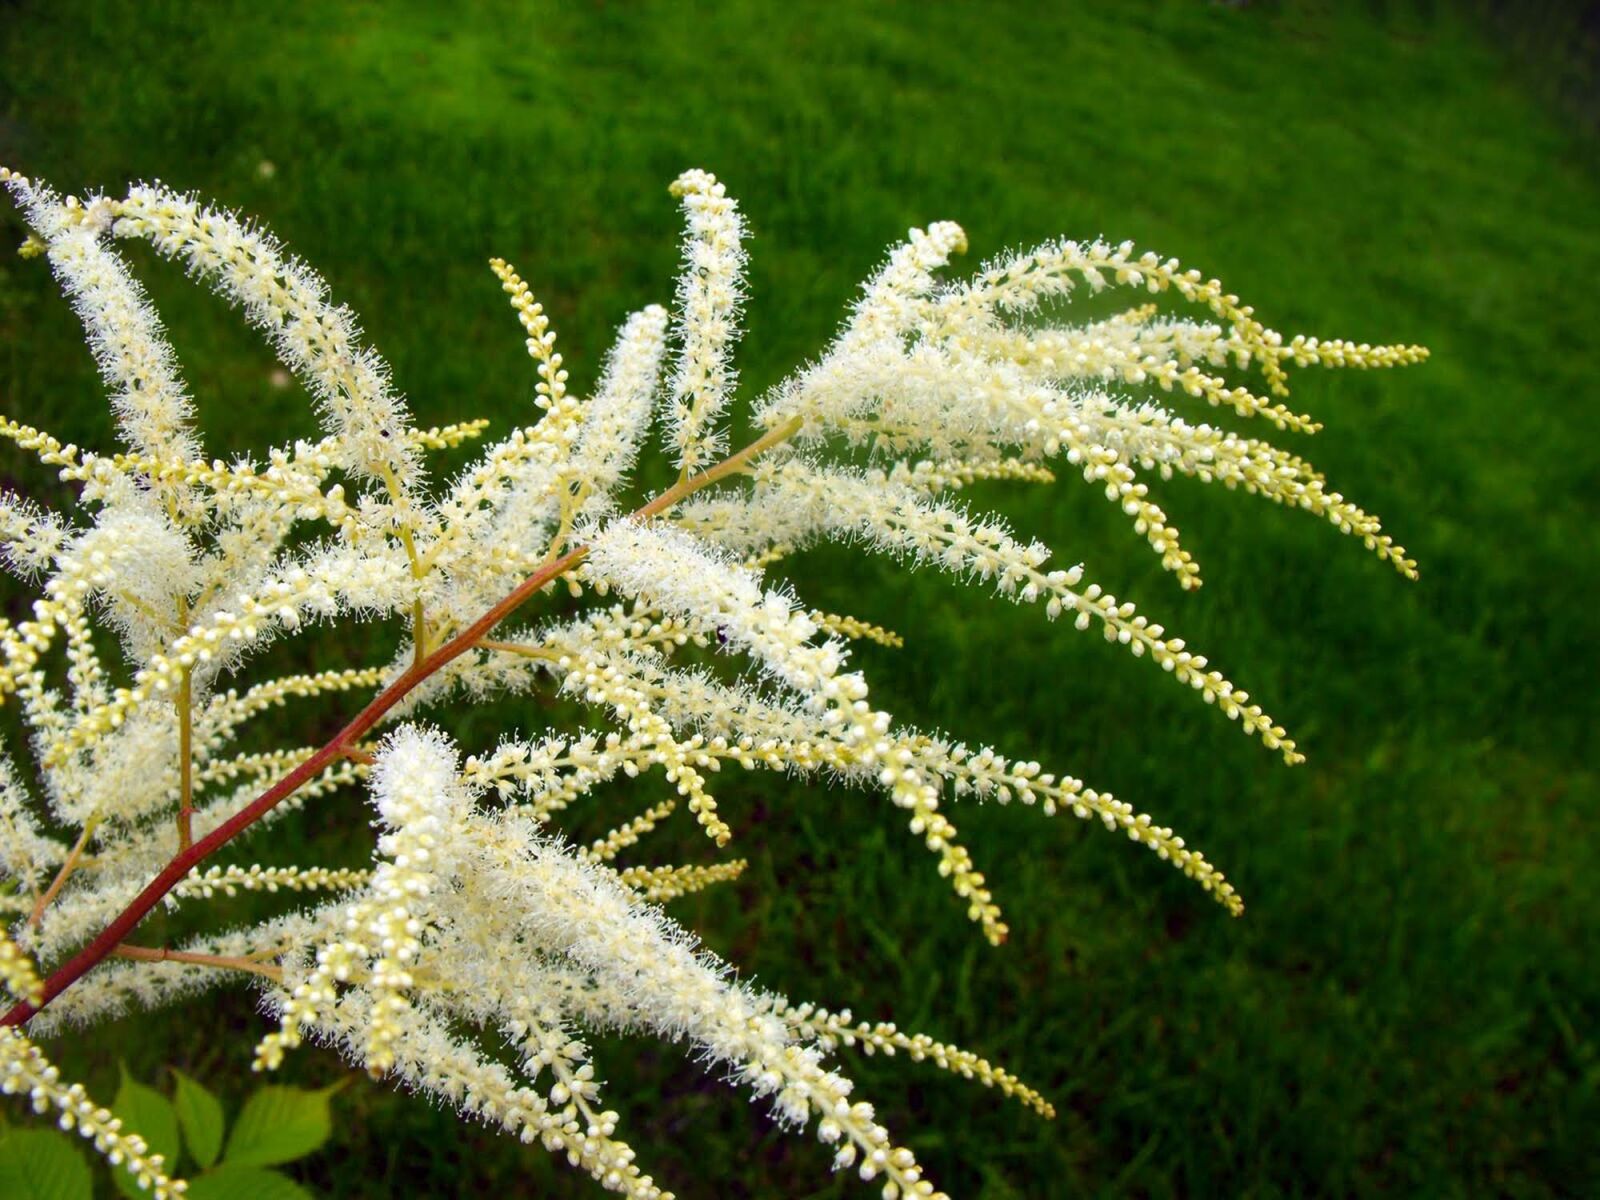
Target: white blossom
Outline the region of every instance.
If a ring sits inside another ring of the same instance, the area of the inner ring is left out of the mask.
[[[675,311],[649,304],[623,323],[592,397],[574,395],[546,311],[509,263],[492,260],[534,364],[533,412],[434,495],[420,459],[480,435],[485,421],[417,430],[379,357],[318,275],[258,226],[153,184],[82,202],[0,169],[85,329],[126,449],[86,450],[4,415],[0,435],[77,489],[70,516],[0,492],[0,562],[35,594],[0,624],[0,701],[18,705],[34,779],[0,751],[0,975],[15,1004],[8,1019],[40,1039],[247,981],[276,1025],[257,1041],[255,1066],[269,1071],[306,1040],[333,1045],[354,1065],[566,1158],[609,1190],[647,1200],[668,1196],[620,1134],[589,1036],[622,1030],[672,1043],[768,1104],[782,1126],[808,1129],[888,1198],[940,1195],[833,1060],[844,1049],[906,1054],[994,1087],[1047,1118],[1050,1102],[1007,1070],[946,1042],[751,986],[659,906],[707,886],[741,886],[749,858],[638,862],[680,807],[722,848],[741,823],[716,802],[724,771],[780,772],[873,793],[934,855],[938,871],[991,943],[1008,934],[999,901],[949,816],[961,799],[989,799],[1100,822],[1183,872],[1233,914],[1243,903],[1224,873],[1153,816],[1056,768],[909,724],[876,707],[846,640],[902,646],[900,635],[863,617],[812,609],[779,575],[787,555],[825,539],[932,568],[1145,656],[1291,763],[1302,759],[1294,739],[1204,655],[994,515],[952,496],[978,479],[1045,484],[1070,468],[1114,504],[1186,589],[1200,571],[1149,485],[1182,473],[1322,516],[1409,577],[1416,567],[1377,522],[1295,453],[1167,407],[1167,396],[1299,434],[1321,428],[1285,403],[1290,368],[1399,366],[1426,357],[1421,348],[1279,336],[1214,280],[1128,245],[1052,241],[951,283],[938,276],[967,240],[949,221],[913,230],[865,285],[830,347],[754,403],[759,440],[728,454],[747,227],[722,183],[697,170],[673,184],[687,223]],[[110,237],[143,238],[241,307],[320,405],[326,434],[230,461],[204,460],[172,347]],[[0,1027],[0,1088],[27,1094],[161,1196],[184,1191],[143,1141],[60,1077],[32,1040]],[[373,829],[352,829],[344,861],[288,864],[272,856],[282,821],[320,821],[327,796],[364,787]],[[532,694],[543,703],[505,703],[526,727],[470,754],[426,721]],[[345,707],[338,733],[265,745],[258,716],[304,699]],[[1085,324],[1062,321],[1066,301],[1082,288],[1174,296],[1203,312],[1176,316],[1148,303]],[[575,846],[560,831],[571,810],[628,785],[638,797],[608,832]],[[272,651],[318,623],[340,629],[363,618],[383,622],[379,635],[321,644],[327,662],[274,661]],[[633,479],[652,431],[677,463],[675,482]],[[172,944],[144,944],[143,914],[167,904]],[[241,894],[281,898],[287,912],[243,921]],[[206,859],[245,836],[251,860]]]

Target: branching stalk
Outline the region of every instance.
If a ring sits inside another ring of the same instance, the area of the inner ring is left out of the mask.
[[[193,792],[192,745],[192,670],[186,667],[182,672],[176,700],[179,740],[180,804],[177,821],[178,845],[180,852],[187,849],[192,842]],[[179,625],[186,625],[188,613],[186,601],[181,596],[178,603]]]
[[[149,962],[169,961],[244,972],[265,977],[281,984],[283,979],[282,968],[265,965],[252,956],[223,956],[161,948],[151,948],[122,943],[111,948],[110,956]]]
[[[482,642],[489,632],[532,597],[585,559],[589,548],[580,545],[541,567],[469,627],[416,663],[380,693],[327,743],[232,817],[175,855],[169,863],[98,936],[45,980],[41,1004],[17,1003],[0,1020],[0,1026],[21,1026],[117,948],[139,923],[193,868],[252,825],[338,759],[350,757],[362,738],[398,703],[427,678]],[[640,520],[662,514],[693,493],[739,471],[758,456],[784,443],[801,429],[802,419],[796,416],[705,472],[679,482],[630,515]],[[43,903],[58,889],[61,876]],[[87,829],[78,849],[87,841]]]
[[[425,609],[419,592],[413,603],[412,610],[414,666],[421,667],[427,653],[427,625]],[[420,586],[429,569],[419,556],[412,531],[404,522],[398,522],[397,533],[406,554],[413,580]],[[399,483],[391,469],[386,466],[382,473],[391,496],[397,505],[402,501],[402,493]]]
[[[557,653],[540,647],[519,643],[490,640],[485,640],[479,644],[481,649],[511,654],[531,659],[555,661],[560,657]]]

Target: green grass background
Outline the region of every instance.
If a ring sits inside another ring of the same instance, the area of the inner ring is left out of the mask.
[[[0,5],[0,161],[78,191],[155,177],[256,214],[326,275],[388,357],[421,422],[527,419],[532,374],[485,258],[512,258],[548,306],[580,387],[626,311],[670,297],[678,224],[664,185],[689,164],[724,177],[755,228],[743,377],[754,392],[820,348],[859,281],[907,226],[953,217],[969,230],[973,260],[1058,233],[1128,237],[1217,274],[1281,330],[1429,344],[1433,361],[1402,372],[1301,377],[1295,397],[1328,425],[1304,450],[1348,493],[1385,516],[1424,572],[1410,585],[1319,521],[1185,481],[1160,495],[1206,572],[1207,587],[1183,596],[1108,504],[1079,482],[976,493],[1206,651],[1297,734],[1311,762],[1290,771],[1146,663],[947,581],[828,551],[786,567],[808,601],[894,626],[908,648],[859,652],[892,711],[1081,775],[1169,821],[1229,872],[1250,906],[1237,922],[1150,855],[1073,820],[990,806],[953,814],[1011,919],[1012,941],[991,950],[967,922],[897,813],[868,795],[726,777],[719,793],[753,867],[740,883],[675,909],[760,983],[928,1031],[1000,1059],[1055,1097],[1061,1116],[1047,1125],[983,1089],[900,1060],[846,1063],[940,1183],[956,1196],[1592,1195],[1597,1083],[1596,595],[1600,577],[1592,341],[1599,317],[1596,150],[1451,6],[1124,4],[479,5],[50,3]],[[670,1047],[623,1038],[600,1045],[610,1098],[646,1168],[685,1197],[871,1194]],[[339,1135],[298,1177],[328,1195],[587,1195],[593,1186],[560,1163],[364,1081],[336,1101]],[[143,256],[218,454],[314,430],[303,396],[272,387],[270,357],[222,304]],[[109,444],[111,424],[75,322],[38,262],[0,264],[0,409],[82,443]],[[243,992],[174,1015],[127,1021],[58,1049],[68,1066],[109,1097],[119,1056],[150,1079],[168,1062],[206,1077],[238,1106],[259,1021]],[[351,795],[243,858],[356,853],[366,814]],[[465,723],[477,746],[551,716],[534,705]],[[16,451],[0,451],[0,476],[26,490],[54,490]],[[287,1071],[308,1083],[336,1078],[338,1063],[307,1051]],[[358,662],[360,643],[326,641],[293,661]],[[297,736],[331,728],[332,705],[296,710]],[[665,852],[708,858],[703,838],[675,826]],[[584,833],[628,809],[618,796],[580,819]]]

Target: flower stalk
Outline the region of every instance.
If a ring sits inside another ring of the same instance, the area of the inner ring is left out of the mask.
[[[573,396],[547,313],[508,262],[490,262],[524,332],[535,375],[533,414],[446,483],[430,482],[425,456],[483,434],[484,421],[424,430],[326,282],[261,227],[155,185],[79,200],[0,168],[32,231],[25,246],[61,280],[108,387],[123,448],[104,454],[0,415],[0,436],[78,489],[71,513],[0,492],[0,565],[38,591],[23,620],[0,619],[0,702],[17,704],[39,779],[28,788],[0,749],[0,983],[13,998],[0,1021],[0,1055],[39,1098],[77,1105],[29,1039],[233,982],[254,986],[273,1024],[256,1045],[255,1067],[271,1071],[309,1037],[340,1047],[355,1068],[434,1095],[566,1158],[607,1188],[641,1200],[671,1195],[642,1170],[603,1100],[589,1035],[630,1031],[677,1043],[832,1148],[834,1160],[896,1199],[942,1196],[833,1061],[844,1050],[904,1054],[991,1085],[1048,1120],[1055,1108],[1014,1074],[948,1042],[750,986],[660,906],[707,887],[748,887],[747,857],[661,863],[633,861],[681,808],[719,852],[737,833],[716,795],[725,772],[778,772],[876,793],[921,842],[984,939],[999,947],[1009,934],[1001,903],[952,821],[956,800],[983,797],[1098,822],[1186,875],[1231,915],[1244,910],[1235,884],[1182,836],[1131,804],[1038,762],[918,727],[880,708],[848,642],[904,643],[874,619],[813,608],[777,577],[793,552],[830,540],[950,574],[1144,657],[1289,764],[1303,760],[1295,739],[1202,653],[1035,540],[954,495],[979,480],[1045,485],[1076,473],[1118,507],[1183,590],[1200,585],[1199,563],[1151,488],[1178,473],[1305,511],[1334,525],[1409,579],[1416,566],[1380,523],[1289,449],[1182,413],[1186,401],[1293,435],[1322,429],[1284,401],[1292,368],[1402,366],[1425,358],[1422,348],[1280,336],[1214,279],[1124,243],[1055,241],[986,264],[968,280],[941,277],[966,235],[950,221],[911,230],[871,278],[825,351],[749,405],[759,436],[727,453],[746,265],[744,217],[720,180],[692,170],[673,184],[686,226],[675,310],[649,304],[624,320],[591,396]],[[229,464],[207,455],[180,369],[152,305],[116,245],[142,240],[240,308],[314,400],[323,434]],[[207,861],[348,787],[364,792],[373,821],[347,830],[371,852],[362,866]],[[388,661],[287,673],[234,687],[249,664],[314,623],[385,619],[411,637]],[[425,714],[540,691],[553,720],[466,755]],[[322,744],[229,750],[256,719],[282,704],[358,692],[355,715]],[[559,832],[567,811],[624,779],[655,790],[605,835],[574,844]],[[1141,299],[1117,315],[1075,325],[1058,317],[1075,294],[1119,289]],[[190,935],[163,948],[130,941],[158,904],[179,909]],[[656,494],[633,478],[650,437],[675,468]],[[229,902],[243,891],[294,903],[240,928]],[[153,1161],[140,1167],[162,1195],[182,1191]],[[144,1150],[106,1137],[102,1149],[133,1162]],[[571,604],[532,603],[559,583]]]
[[[0,1026],[22,1026],[95,965],[114,952],[153,908],[199,864],[266,816],[337,759],[362,757],[357,744],[389,711],[425,680],[482,642],[486,635],[540,591],[578,565],[589,552],[581,545],[542,566],[460,634],[419,661],[387,687],[315,753],[201,840],[189,840],[150,883],[81,951],[45,979],[41,1002],[18,1001],[0,1019]],[[762,454],[788,441],[802,426],[796,417],[696,476],[679,482],[633,512],[637,520],[658,516],[701,489],[745,468]],[[68,861],[36,907],[35,914],[41,913],[64,883],[94,828],[87,824]]]

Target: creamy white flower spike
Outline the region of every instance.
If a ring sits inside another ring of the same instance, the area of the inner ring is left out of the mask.
[[[199,457],[199,439],[192,427],[193,408],[160,321],[141,285],[129,272],[122,258],[103,244],[115,209],[114,202],[98,196],[86,204],[72,197],[62,200],[55,192],[0,167],[0,177],[26,215],[60,283],[83,324],[119,421],[119,430],[132,449],[153,458],[190,461]]]
[[[90,1098],[81,1084],[62,1082],[59,1071],[34,1044],[15,1029],[0,1029],[0,1092],[27,1095],[37,1113],[56,1111],[58,1127],[69,1132],[76,1131],[114,1166],[126,1171],[142,1190],[148,1190],[154,1200],[180,1200],[188,1188],[185,1181],[169,1176],[162,1154],[154,1153],[142,1135],[125,1128],[123,1120]]]
[[[630,521],[615,521],[590,543],[589,565],[596,578],[649,605],[689,620],[695,627],[748,650],[779,681],[819,703],[837,696],[836,676],[845,654],[841,642],[811,643],[819,627],[791,597],[775,589],[763,589],[758,574],[707,548],[706,544],[673,527]]]
[[[420,460],[482,434],[486,421],[415,430],[382,362],[319,276],[251,223],[155,185],[83,203],[0,169],[33,230],[23,254],[45,256],[82,320],[127,449],[90,451],[0,414],[0,435],[76,491],[71,515],[0,492],[0,563],[35,595],[0,618],[0,703],[16,703],[36,779],[0,746],[0,983],[14,1002],[0,1021],[0,1084],[84,1134],[160,1197],[184,1192],[142,1140],[59,1076],[32,1040],[165,1005],[226,982],[251,984],[275,1026],[257,1042],[255,1066],[270,1070],[308,1039],[336,1047],[352,1065],[565,1158],[604,1188],[640,1200],[671,1197],[620,1135],[591,1036],[616,1030],[679,1044],[723,1078],[768,1101],[781,1126],[809,1129],[887,1199],[939,1196],[909,1147],[897,1144],[832,1060],[843,1049],[905,1054],[991,1086],[1047,1118],[1051,1104],[1007,1070],[938,1039],[751,987],[658,906],[709,886],[748,886],[747,860],[716,855],[756,813],[712,794],[735,769],[848,785],[887,800],[991,944],[1008,936],[999,901],[949,816],[955,801],[977,797],[1095,821],[1154,853],[1236,915],[1243,903],[1230,880],[1181,836],[1131,804],[1035,761],[915,727],[875,708],[846,641],[905,642],[871,618],[812,608],[772,575],[790,554],[826,540],[925,566],[1072,623],[1151,661],[1291,763],[1296,742],[1204,656],[957,491],[978,481],[1052,483],[1063,463],[1113,502],[1183,587],[1199,584],[1198,565],[1149,487],[1178,473],[1304,509],[1352,535],[1406,576],[1415,566],[1379,524],[1295,453],[1167,406],[1167,400],[1301,434],[1320,428],[1284,400],[1290,368],[1404,366],[1425,350],[1277,335],[1217,282],[1128,245],[1058,241],[991,262],[965,282],[938,278],[967,238],[949,221],[913,230],[866,283],[829,348],[754,403],[759,439],[727,455],[747,234],[736,204],[713,175],[690,170],[673,185],[687,222],[675,310],[649,304],[623,323],[591,397],[574,393],[547,312],[509,262],[491,260],[533,360],[533,410],[432,496]],[[107,239],[142,237],[241,307],[319,402],[327,436],[205,462],[174,356],[145,294]],[[300,865],[274,855],[284,822],[327,827],[329,798],[359,787],[374,805],[370,839],[346,824],[357,858]],[[427,724],[503,702],[516,728],[470,755]],[[1066,320],[1075,294],[1121,287],[1176,299],[1201,311],[1177,314],[1150,302],[1085,323]],[[696,821],[714,844],[702,861],[652,862],[655,834],[675,820]],[[569,843],[562,823],[627,791],[606,832]],[[285,642],[367,618],[386,622],[376,635]],[[656,434],[677,475],[649,480],[640,449]],[[346,713],[339,724],[275,710],[303,703]]]
[[[693,169],[679,176],[670,189],[681,201],[687,224],[678,294],[679,343],[666,413],[671,431],[671,447],[686,477],[709,465],[726,446],[726,436],[716,423],[731,399],[737,379],[732,360],[743,296],[745,256],[742,243],[746,231],[736,203],[727,195],[725,186],[709,173]]]
[[[323,409],[331,433],[339,436],[349,468],[381,478],[390,473],[403,485],[415,483],[416,463],[407,438],[412,426],[404,401],[391,387],[389,367],[375,351],[361,345],[354,314],[329,300],[327,283],[306,264],[286,254],[276,238],[230,214],[158,186],[137,186],[111,207],[111,232],[120,237],[143,237],[162,255],[179,261],[240,307],[271,342],[283,363],[302,380]]]
[[[629,317],[610,352],[595,395],[584,408],[584,421],[574,456],[575,474],[589,490],[589,501],[581,515],[592,518],[603,514],[615,503],[614,494],[630,473],[644,440],[654,406],[666,344],[669,315],[662,306],[653,305]]]

